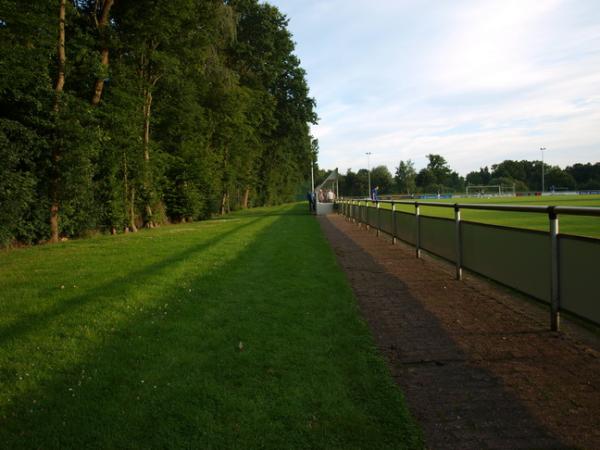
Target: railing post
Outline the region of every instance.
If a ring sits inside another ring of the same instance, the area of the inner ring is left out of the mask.
[[[361,221],[360,219],[361,229],[364,224],[367,228],[368,214],[363,214],[363,212],[366,213],[368,213],[368,203],[366,200],[363,207],[361,207]],[[364,216],[366,215],[367,217],[365,218]]]
[[[369,215],[369,201],[366,201],[366,211],[365,209],[366,215],[366,222],[365,220],[366,225],[366,229],[369,230],[370,230]]]
[[[396,244],[396,204],[394,203],[392,203],[392,244]]]
[[[551,312],[550,325],[552,331],[559,331],[560,327],[560,309],[559,262],[558,233],[559,235],[559,223],[558,216],[552,206],[549,209],[550,240],[551,250]]]
[[[377,228],[376,235],[379,236],[380,234],[381,225],[380,214],[380,202],[378,201],[376,202],[377,216]]]
[[[416,234],[416,240],[415,244],[416,250],[416,257],[419,258],[421,257],[421,246],[420,225],[420,207],[418,203],[419,202],[415,202],[415,212]]]
[[[456,236],[455,258],[456,260],[456,280],[462,280],[462,246],[461,223],[461,213],[460,209],[456,203],[454,208],[455,212]]]

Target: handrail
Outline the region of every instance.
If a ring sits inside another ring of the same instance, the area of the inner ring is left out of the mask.
[[[545,214],[548,218],[551,262],[550,267],[550,302],[551,306],[550,321],[550,329],[556,332],[559,328],[561,299],[560,294],[559,239],[559,215],[600,216],[600,207],[585,207],[542,205],[487,204],[439,202],[428,202],[400,200],[347,199],[341,198],[336,203],[358,206],[360,212],[364,206],[368,212],[369,204],[373,204],[377,211],[377,218],[375,226],[378,236],[381,230],[381,204],[390,204],[392,208],[392,219],[393,223],[392,242],[396,243],[396,205],[412,205],[415,209],[415,243],[416,257],[420,259],[421,251],[421,207],[431,207],[452,208],[454,213],[455,228],[456,276],[457,280],[462,280],[462,229],[461,210],[465,209],[476,210],[502,211]],[[356,220],[353,213],[348,214],[348,208],[342,208],[343,214]],[[367,226],[371,225],[367,216],[366,222]],[[363,213],[359,213],[359,225]]]
[[[341,199],[336,202],[354,202],[358,201],[377,204],[382,203],[394,205],[398,204],[429,207],[436,207],[458,209],[489,210],[498,211],[541,213],[551,215],[556,214],[571,215],[594,216],[600,217],[600,207],[585,207],[563,206],[541,205],[500,205],[496,204],[454,203],[431,202],[396,200],[348,199]]]

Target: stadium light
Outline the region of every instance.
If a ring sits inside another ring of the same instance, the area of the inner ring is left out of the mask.
[[[366,152],[368,163],[368,193],[367,197],[371,198],[371,184],[370,165],[370,156],[373,154],[370,152]]]
[[[546,147],[540,147],[540,150],[542,154],[542,193],[543,193],[545,189],[544,180],[544,151],[547,150]]]

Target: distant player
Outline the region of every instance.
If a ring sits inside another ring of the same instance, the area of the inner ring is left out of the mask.
[[[372,189],[371,194],[371,198],[373,201],[377,201],[379,200],[378,196],[378,192],[379,188],[380,187],[376,186]]]

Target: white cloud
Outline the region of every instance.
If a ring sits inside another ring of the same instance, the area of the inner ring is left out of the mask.
[[[595,0],[493,0],[421,1],[311,0],[307,1],[277,0],[272,2],[289,15],[301,59],[307,71],[312,94],[316,96],[321,123],[312,130],[320,142],[320,166],[358,169],[366,166],[365,152],[372,151],[371,165],[385,164],[392,169],[400,159],[412,159],[422,167],[427,153],[442,153],[454,168],[462,173],[509,159],[539,159],[539,146],[548,147],[547,160],[562,166],[576,162],[600,161],[600,11]]]

